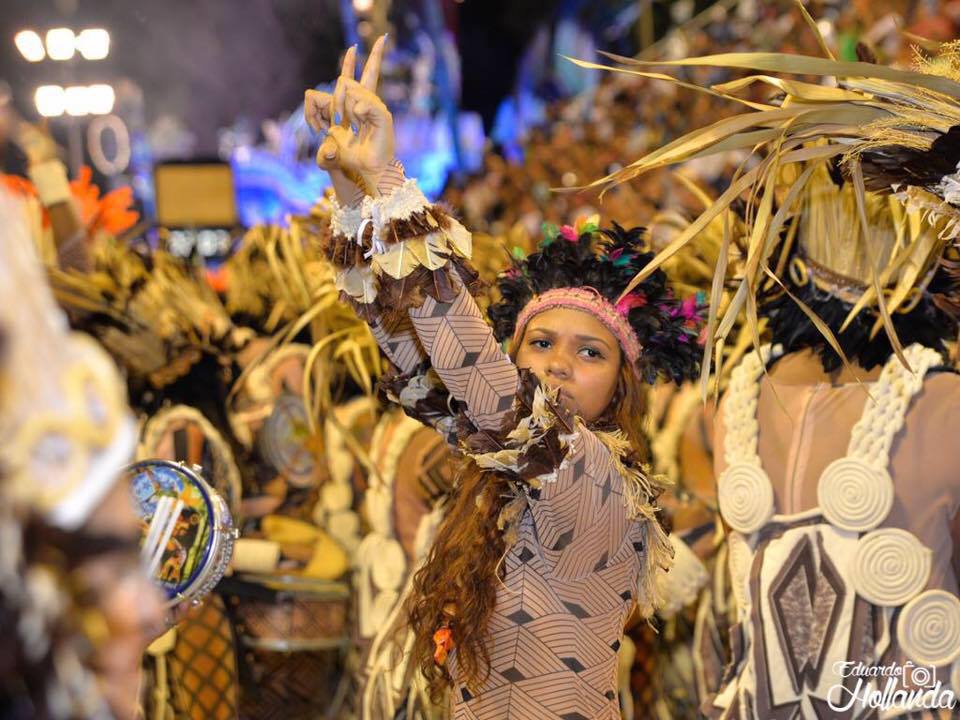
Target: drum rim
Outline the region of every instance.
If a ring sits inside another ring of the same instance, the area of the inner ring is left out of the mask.
[[[313,595],[317,599],[331,600],[350,599],[350,583],[339,580],[325,580],[317,578],[309,578],[287,573],[274,574],[270,573],[239,572],[235,574],[239,580],[260,586],[279,593]]]
[[[214,590],[226,573],[232,558],[236,539],[240,532],[234,527],[228,504],[220,493],[212,488],[211,497],[214,502],[216,521],[212,529],[212,550],[213,554],[209,564],[198,576],[194,584],[186,589],[191,594],[185,596],[194,602],[199,602]]]

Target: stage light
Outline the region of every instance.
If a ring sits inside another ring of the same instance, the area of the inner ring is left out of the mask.
[[[104,115],[108,114],[112,111],[115,100],[115,94],[112,86],[105,84],[96,84],[87,87],[87,101],[90,114],[99,115]]]
[[[49,57],[54,60],[68,60],[72,58],[75,52],[75,43],[76,39],[73,31],[68,28],[56,28],[49,30],[46,34],[46,50]]]
[[[90,95],[88,86],[71,86],[66,88],[65,92],[66,100],[66,114],[73,116],[84,116],[90,114]]]
[[[45,117],[56,117],[61,115],[65,112],[66,106],[66,98],[64,88],[57,85],[47,85],[38,87],[35,93],[35,102],[38,113]]]
[[[353,4],[355,12],[364,13],[369,12],[373,7],[373,0],[353,0]]]
[[[15,45],[23,57],[30,62],[41,62],[46,56],[42,40],[36,32],[31,30],[24,30],[16,34],[14,38]]]
[[[80,32],[76,39],[76,46],[81,55],[87,60],[100,60],[105,58],[109,55],[110,39],[110,35],[108,31],[102,28],[90,28]]]

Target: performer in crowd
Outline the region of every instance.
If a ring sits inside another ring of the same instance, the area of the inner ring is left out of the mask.
[[[700,356],[697,306],[674,297],[662,271],[619,301],[625,282],[649,262],[641,229],[564,228],[536,252],[509,270],[499,283],[502,300],[490,309],[493,331],[471,295],[476,276],[469,266],[471,235],[441,207],[431,205],[393,159],[392,117],[375,92],[384,43],[382,38],[373,47],[360,81],[355,80],[355,48],[348,51],[333,95],[307,91],[305,116],[314,129],[327,131],[317,162],[331,173],[338,200],[327,245],[328,256],[339,269],[338,286],[369,324],[396,372],[382,382],[390,398],[455,441],[466,456],[452,504],[423,568],[417,573],[407,614],[416,636],[411,652],[435,692],[449,685],[455,718],[618,718],[616,656],[625,621],[635,604],[651,612],[656,575],[670,564],[671,548],[656,516],[660,482],[646,473],[646,448],[641,431],[644,385],[661,374],[677,381],[695,373]]]
[[[957,175],[960,94],[955,50],[951,47],[913,72],[876,65],[865,47],[858,63],[785,55],[732,55],[680,60],[679,64],[742,67],[764,73],[713,90],[734,93],[759,81],[786,93],[781,102],[752,103],[752,112],[716,124],[708,138],[698,130],[672,144],[668,163],[730,147],[756,148],[756,161],[692,227],[710,219],[750,186],[748,227],[740,245],[745,254],[739,288],[726,318],[745,308],[749,322],[766,318],[771,342],[749,353],[734,371],[719,410],[715,438],[719,509],[729,532],[730,583],[738,610],[732,633],[732,662],[718,690],[702,708],[711,716],[728,718],[861,717],[870,712],[870,693],[889,693],[883,716],[938,716],[940,693],[893,696],[893,691],[930,690],[936,683],[960,693],[960,613],[956,560],[960,537],[960,492],[957,457],[950,453],[960,401],[960,378],[946,360],[947,343],[960,329],[957,275]],[[834,77],[835,83],[815,86],[788,76],[805,73]],[[708,344],[725,336],[724,316],[710,322]],[[662,160],[662,150],[637,162],[630,173]],[[676,250],[695,233],[688,233],[663,255]],[[722,287],[723,260],[714,287]]]
[[[90,337],[68,331],[63,312],[56,305],[41,267],[23,203],[0,188],[0,460],[0,630],[5,640],[0,672],[0,715],[6,718],[134,718],[138,702],[140,660],[144,647],[164,626],[164,612],[159,589],[147,578],[139,559],[140,528],[127,484],[117,482],[119,469],[131,458],[136,440],[135,425],[126,404],[124,383],[111,360]]]
[[[9,113],[8,124],[13,131],[11,135],[27,160],[26,172],[30,181],[15,175],[0,174],[0,182],[17,195],[26,196],[28,205],[32,205],[38,220],[42,216],[43,226],[49,225],[49,231],[34,228],[31,233],[39,246],[42,260],[47,264],[87,272],[92,269],[91,254],[95,236],[84,224],[73,188],[67,176],[67,170],[59,155],[59,148],[45,126],[28,123],[9,110],[5,111]],[[137,220],[134,213],[131,225]]]

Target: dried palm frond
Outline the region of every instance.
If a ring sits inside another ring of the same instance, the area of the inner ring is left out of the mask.
[[[790,294],[780,278],[783,233],[793,233],[810,196],[824,188],[822,170],[839,162],[850,185],[844,228],[857,227],[864,237],[874,236],[867,217],[873,200],[866,187],[896,193],[911,212],[904,213],[888,206],[883,220],[891,226],[893,242],[883,265],[879,254],[872,258],[850,318],[867,307],[878,312],[877,329],[883,327],[895,351],[902,355],[890,315],[922,278],[927,276],[960,234],[960,194],[950,192],[960,184],[956,175],[936,175],[945,170],[955,174],[960,152],[957,129],[960,124],[960,93],[955,46],[947,44],[936,59],[909,71],[867,62],[843,62],[828,58],[772,53],[734,53],[652,63],[607,54],[615,66],[574,60],[580,66],[667,80],[739,102],[750,110],[696,129],[587,186],[602,192],[654,169],[731,150],[744,150],[750,155],[725,192],[695,220],[667,244],[626,290],[625,294],[704,231],[742,195],[748,195],[742,273],[731,301],[721,314],[714,310],[708,323],[708,342],[724,342],[742,312],[755,344],[759,344],[756,298],[762,287],[774,283]],[[704,89],[643,68],[653,65],[746,69],[757,74]],[[742,100],[737,94],[759,82],[778,92],[777,102],[764,103]],[[808,307],[803,310],[837,352],[845,358],[831,330]],[[816,76],[835,83],[821,85],[800,80],[796,76]],[[717,274],[723,276],[725,258],[718,259]],[[947,154],[948,159],[930,160],[935,153]],[[705,353],[706,374],[712,353]]]

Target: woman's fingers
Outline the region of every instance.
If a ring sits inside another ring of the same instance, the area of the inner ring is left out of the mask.
[[[329,132],[320,147],[317,154],[317,163],[320,168],[327,170],[331,170],[339,167],[340,151],[340,147],[334,132]],[[336,129],[335,125],[331,130]]]
[[[314,131],[319,132],[329,128],[332,122],[332,94],[309,89],[305,91],[304,104],[304,117],[306,121]]]
[[[377,88],[387,35],[383,35],[378,38],[372,48],[361,77],[360,84],[370,91],[375,93]]]
[[[341,68],[341,77],[347,77],[351,79],[355,79],[356,64],[357,46],[353,45],[345,53]]]
[[[344,82],[347,80],[354,81],[355,77],[356,63],[356,47],[355,45],[348,49],[344,57],[341,73],[338,79],[333,96],[333,108],[339,119],[339,124],[346,124],[344,103],[345,97],[345,87]]]
[[[385,46],[386,35],[375,42],[359,82],[355,79],[357,50],[355,46],[346,51],[341,70],[332,94],[308,90],[305,96],[305,118],[314,130],[326,130],[327,134],[317,154],[317,164],[328,171],[341,171],[351,178],[364,178],[364,173],[385,166],[392,158],[393,149],[392,118],[386,106],[376,93]],[[351,128],[357,128],[356,136]]]
[[[376,127],[384,127],[391,118],[388,108],[378,96],[373,92],[354,80],[344,80],[345,108],[349,121],[363,131],[365,125]]]

